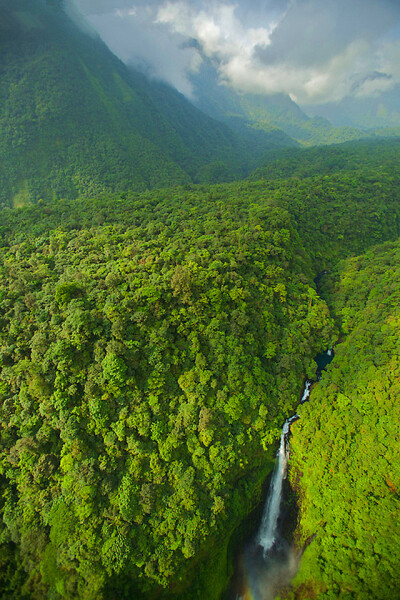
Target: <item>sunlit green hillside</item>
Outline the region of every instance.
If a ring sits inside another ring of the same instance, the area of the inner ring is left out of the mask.
[[[338,270],[329,296],[345,340],[337,346],[334,360],[311,395],[310,403],[301,407],[301,418],[293,428],[293,463],[292,478],[301,495],[301,518],[299,522],[299,533],[303,542],[315,536],[305,551],[299,573],[293,584],[296,599],[316,598],[321,599],[335,598],[383,600],[397,597],[399,588],[400,514],[399,488],[400,474],[398,462],[400,375],[399,353],[400,247],[399,242],[378,247],[365,255],[345,261]]]

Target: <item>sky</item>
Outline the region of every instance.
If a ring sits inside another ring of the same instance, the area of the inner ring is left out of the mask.
[[[190,98],[193,92],[190,76],[199,70],[204,60],[211,61],[218,73],[219,81],[241,93],[248,92],[262,94],[285,93],[302,106],[338,102],[348,96],[364,97],[378,95],[400,83],[400,0],[190,0],[68,0],[73,2],[114,53],[124,61],[145,70],[151,75],[169,83]]]

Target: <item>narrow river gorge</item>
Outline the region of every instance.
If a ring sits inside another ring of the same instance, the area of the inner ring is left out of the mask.
[[[302,552],[302,548],[296,548],[294,544],[282,530],[282,523],[285,515],[289,512],[285,493],[284,484],[287,474],[290,452],[290,426],[301,417],[295,413],[284,422],[281,434],[279,447],[276,456],[275,466],[271,476],[260,523],[257,532],[246,540],[239,552],[228,600],[273,600],[279,590],[288,585],[295,575],[298,569]],[[320,379],[322,372],[334,357],[333,349],[330,349],[315,358],[318,366],[315,380],[306,380],[300,400],[300,405],[309,401],[312,385]],[[290,531],[294,531],[295,523],[291,523]]]

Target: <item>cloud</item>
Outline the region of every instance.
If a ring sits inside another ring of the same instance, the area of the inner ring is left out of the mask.
[[[117,10],[122,10],[131,7],[131,8],[137,3],[131,0],[77,0],[75,4],[79,7],[80,10],[83,15],[101,15],[108,14],[112,13]]]
[[[172,31],[195,39],[206,56],[216,58],[223,62],[228,61],[239,53],[250,58],[256,47],[260,44],[268,44],[273,26],[261,27],[244,27],[236,14],[236,6],[227,4],[213,4],[206,10],[197,10],[191,5],[185,2],[168,2],[157,11],[157,22],[169,26]]]
[[[212,59],[222,82],[241,92],[265,94],[284,92],[296,98],[302,105],[338,101],[349,95],[372,95],[388,89],[400,82],[400,59],[399,30],[393,26],[400,22],[400,3],[396,0],[262,0],[119,0],[76,0],[77,4],[113,51],[125,61],[144,64],[157,76],[167,81],[190,97],[191,91],[189,73],[198,68],[203,56]]]
[[[192,91],[192,86],[187,75],[197,68],[200,60],[198,50],[186,44],[187,36],[180,35],[169,28],[157,23],[157,17],[158,3],[125,1],[114,2],[106,0],[96,3],[88,0],[77,3],[81,12],[87,19],[93,28],[97,31],[113,52],[125,62],[133,65],[153,76],[168,82],[190,98]]]
[[[400,16],[400,7],[397,2],[370,0],[324,0],[323,4],[317,0],[300,0],[293,2],[271,37],[271,43],[265,47],[260,46],[256,49],[253,62],[256,68],[250,68],[246,84],[250,87],[255,84],[251,81],[255,75],[255,82],[264,79],[266,91],[281,87],[282,91],[295,94],[301,103],[337,101],[354,91],[354,78],[365,79],[364,84],[357,88],[358,94],[386,89],[390,85],[394,85],[393,68],[385,58],[385,53],[390,52],[392,44],[385,44],[384,40]],[[366,75],[372,71],[382,71],[384,75],[371,86]],[[230,71],[229,76],[231,81],[235,81],[235,72]]]

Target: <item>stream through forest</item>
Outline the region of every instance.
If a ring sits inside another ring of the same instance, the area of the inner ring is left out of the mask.
[[[297,549],[287,540],[282,532],[282,523],[283,517],[287,512],[284,484],[286,476],[289,457],[289,445],[290,425],[300,417],[295,414],[285,421],[282,430],[274,468],[270,481],[269,487],[264,505],[261,522],[255,535],[245,542],[237,558],[236,570],[232,580],[232,586],[228,598],[232,600],[273,600],[279,590],[290,583],[297,572],[301,555],[301,550]],[[300,404],[309,400],[312,384],[319,380],[322,372],[333,358],[332,349],[316,357],[318,368],[315,380],[306,380],[302,394]]]

